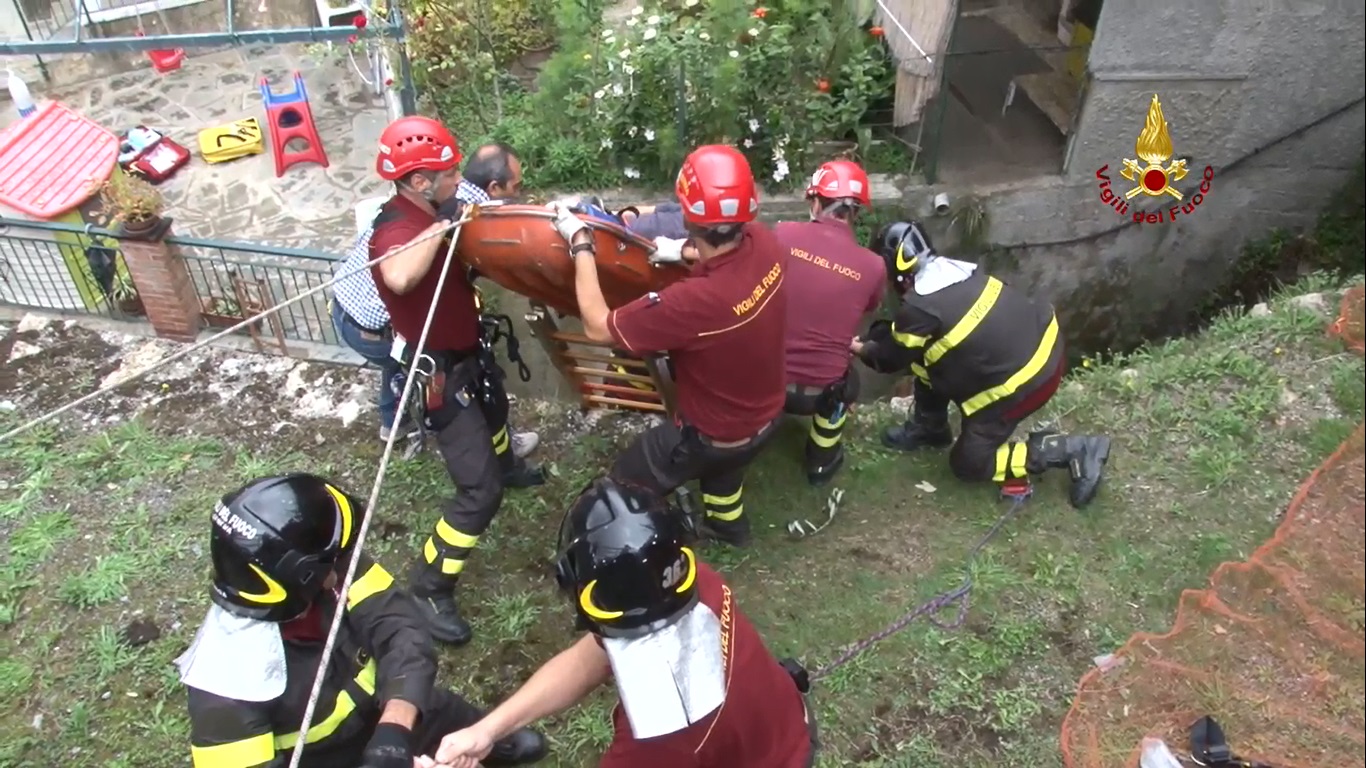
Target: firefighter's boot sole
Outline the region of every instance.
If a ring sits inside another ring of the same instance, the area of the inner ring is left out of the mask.
[[[1104,477],[1104,472],[1111,448],[1111,441],[1109,437],[1101,436],[1068,437],[1069,473],[1071,482],[1069,500],[1074,508],[1081,509],[1090,504],[1098,493]]]
[[[547,739],[541,734],[528,728],[522,728],[495,743],[490,754],[480,763],[491,768],[505,766],[515,766],[536,763],[548,756],[549,746]]]

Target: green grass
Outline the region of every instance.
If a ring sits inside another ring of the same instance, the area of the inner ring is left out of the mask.
[[[1324,335],[1325,319],[1278,297],[1269,316],[1227,315],[1198,337],[1175,341],[1074,373],[1039,419],[1073,432],[1105,432],[1115,439],[1107,485],[1097,503],[1081,514],[1065,504],[1065,477],[1047,477],[1026,510],[991,543],[971,569],[976,584],[966,624],[953,632],[919,621],[820,682],[812,697],[826,742],[821,767],[1059,766],[1058,727],[1082,672],[1134,632],[1169,626],[1180,590],[1201,585],[1218,562],[1244,557],[1269,535],[1298,484],[1363,419],[1363,361]],[[368,422],[352,427],[348,444],[318,447],[308,429],[296,445],[233,444],[230,411],[195,420],[196,437],[154,432],[137,420],[98,434],[52,429],[29,432],[0,451],[0,767],[75,764],[148,768],[187,764],[185,698],[171,663],[191,639],[207,605],[207,517],[214,499],[233,484],[263,473],[302,469],[333,475],[359,494],[367,494],[380,451]],[[837,484],[847,492],[835,524],[813,537],[794,541],[784,530],[792,517],[822,520],[825,494],[805,486],[798,466],[802,429],[789,429],[750,471],[746,494],[758,536],[753,549],[739,553],[708,547],[703,557],[728,573],[741,603],[777,654],[799,656],[813,669],[963,577],[967,552],[1004,510],[990,487],[967,487],[952,479],[942,455],[896,456],[877,448],[877,433],[898,419],[884,405],[860,408],[849,434],[850,459]],[[563,503],[618,450],[617,440],[593,434],[541,457],[557,474],[542,490],[512,492],[472,564],[463,592],[478,636],[471,646],[443,653],[442,682],[487,703],[507,694],[572,637],[572,614],[554,591],[547,564]],[[406,570],[451,488],[432,454],[391,465],[369,550],[397,574]],[[610,691],[544,725],[555,740],[551,766],[589,766],[610,738]],[[124,631],[134,619],[155,622],[161,636],[134,647]],[[1337,289],[1314,280],[1296,291]]]

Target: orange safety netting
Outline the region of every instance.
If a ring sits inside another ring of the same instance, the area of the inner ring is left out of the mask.
[[[1363,627],[1363,599],[1366,594],[1366,503],[1363,496],[1363,430],[1362,426],[1300,487],[1275,534],[1245,562],[1222,563],[1212,575],[1209,588],[1183,592],[1172,631],[1162,635],[1137,633],[1115,654],[1114,661],[1093,669],[1081,679],[1075,700],[1062,725],[1061,746],[1067,768],[1132,768],[1139,764],[1141,740],[1147,735],[1162,738],[1177,755],[1187,754],[1191,724],[1206,714],[1220,722],[1236,755],[1282,768],[1317,768],[1366,765],[1366,632]],[[1358,352],[1363,351],[1363,290],[1358,286],[1344,297],[1341,315],[1329,330]]]

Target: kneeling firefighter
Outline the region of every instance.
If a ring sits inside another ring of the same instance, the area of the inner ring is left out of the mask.
[[[1048,431],[1030,433],[1025,441],[1010,440],[1018,425],[1050,400],[1065,371],[1065,357],[1057,319],[1050,305],[1034,301],[970,263],[938,256],[919,222],[899,222],[882,227],[874,242],[902,302],[892,322],[871,327],[868,341],[856,340],[850,347],[868,366],[883,372],[912,371],[914,402],[912,415],[903,426],[891,428],[882,436],[883,445],[905,451],[952,445],[949,467],[962,481],[995,481],[1007,497],[1025,498],[1031,492],[1030,477],[1051,468],[1068,468],[1071,476],[1070,502],[1079,509],[1092,501],[1098,491],[1111,447],[1108,436],[1070,436]],[[962,433],[955,443],[948,419],[948,404],[956,404],[962,416]]]
[[[476,725],[447,736],[432,761],[420,759],[418,765],[475,768],[494,742],[515,729],[568,708],[611,679],[618,693],[613,740],[598,764],[602,768],[809,768],[814,762],[816,743],[814,721],[803,697],[809,685],[805,671],[795,661],[778,662],[736,603],[732,590],[717,573],[699,560],[687,543],[696,535],[689,517],[671,508],[665,497],[645,488],[600,478],[583,490],[562,521],[555,572],[560,589],[575,607],[577,628],[587,632],[572,646],[544,664],[527,683]]]
[[[819,166],[806,191],[811,221],[779,223],[773,233],[789,253],[786,289],[789,293],[785,342],[787,387],[785,409],[790,414],[811,417],[804,462],[808,481],[814,485],[829,483],[844,461],[842,434],[849,409],[858,399],[859,379],[850,357],[850,345],[865,315],[879,308],[885,288],[885,267],[880,256],[858,245],[852,226],[864,208],[871,206],[870,185],[866,172],[856,163],[838,159]]]
[[[300,764],[306,768],[410,768],[414,756],[432,750],[446,732],[478,722],[484,713],[456,693],[434,686],[437,665],[433,643],[413,597],[397,588],[386,570],[353,548],[365,510],[363,504],[324,479],[307,473],[257,479],[223,497],[213,510],[210,548],[213,570],[212,605],[190,648],[176,661],[187,689],[194,768],[282,768],[290,762],[318,668],[325,664],[323,684]],[[517,765],[535,762],[547,755],[546,739],[532,731],[519,729],[495,745],[485,765]],[[321,658],[327,635],[337,611],[345,612],[331,657]],[[336,591],[353,558],[358,558],[356,576],[343,606]]]

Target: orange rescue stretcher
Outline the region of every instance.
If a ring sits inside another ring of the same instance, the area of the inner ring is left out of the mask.
[[[457,254],[464,264],[498,285],[530,300],[532,311],[525,316],[531,331],[562,375],[579,393],[584,408],[628,409],[665,414],[673,413],[673,385],[662,357],[631,358],[605,344],[560,328],[551,312],[563,317],[578,317],[573,261],[567,244],[554,226],[555,212],[545,205],[482,204],[460,232]],[[599,281],[609,308],[618,308],[646,294],[662,289],[689,274],[686,265],[654,262],[655,244],[618,224],[581,213],[595,237]]]

